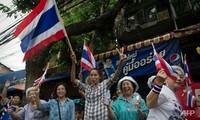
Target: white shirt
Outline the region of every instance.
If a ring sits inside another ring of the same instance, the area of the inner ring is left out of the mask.
[[[164,85],[159,95],[158,102],[158,106],[157,108],[149,109],[149,113],[147,119],[148,120],[172,120],[172,118],[179,118],[175,120],[182,120],[181,114],[183,111],[182,107],[174,92],[166,86]]]

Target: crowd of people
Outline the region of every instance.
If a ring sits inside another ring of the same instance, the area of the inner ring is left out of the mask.
[[[184,120],[183,109],[175,93],[179,88],[183,85],[184,73],[181,67],[177,66],[171,66],[178,74],[178,80],[173,80],[166,74],[164,70],[160,69],[155,76],[150,77],[147,83],[151,90],[146,98],[142,98],[138,92],[139,86],[135,79],[130,76],[125,76],[118,80],[118,76],[126,59],[126,55],[122,52],[124,51],[116,49],[119,55],[119,63],[117,68],[112,75],[104,80],[101,80],[101,75],[100,71],[96,68],[91,69],[88,79],[87,83],[83,83],[81,80],[77,79],[75,74],[76,68],[75,61],[76,63],[76,57],[74,53],[71,54],[72,65],[71,68],[71,81],[79,90],[84,100],[84,108],[83,118],[79,117],[79,120],[83,119],[84,120]],[[21,101],[21,96],[17,95],[13,95],[13,98],[9,100],[7,97],[7,89],[10,85],[10,81],[6,81],[2,93],[0,97],[1,101],[0,111],[2,120],[65,120],[75,120],[75,105],[74,101],[67,96],[69,90],[65,83],[57,83],[54,89],[53,94],[53,98],[48,101],[43,100],[39,97],[40,89],[40,84],[35,87],[31,87],[26,90],[26,98],[28,102],[25,106],[21,107],[20,105]],[[111,87],[115,83],[117,83],[116,90],[116,96],[111,98],[108,103],[105,95],[106,95]]]

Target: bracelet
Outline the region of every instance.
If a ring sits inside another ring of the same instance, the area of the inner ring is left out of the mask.
[[[152,89],[153,92],[157,94],[159,94],[162,88],[163,87],[155,84]]]

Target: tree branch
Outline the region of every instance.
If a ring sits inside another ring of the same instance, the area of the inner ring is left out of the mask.
[[[79,35],[80,34],[89,32],[93,30],[112,30],[114,23],[116,17],[121,9],[122,8],[128,3],[128,0],[119,0],[113,8],[108,12],[96,18],[90,20],[79,22],[80,23],[71,24],[65,27],[67,32],[69,36]]]

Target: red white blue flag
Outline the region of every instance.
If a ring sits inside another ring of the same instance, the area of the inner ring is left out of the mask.
[[[154,45],[152,44],[154,55],[154,59],[157,71],[162,70],[160,69],[164,69],[167,75],[168,76],[172,79],[175,80],[178,78],[178,75],[176,71],[164,60],[160,54],[159,55],[155,49]]]
[[[16,29],[14,33],[14,36],[18,37],[22,42],[21,44],[21,48],[24,53],[25,53],[23,61],[25,61],[36,53],[41,49],[45,47],[51,43],[59,40],[67,35],[63,25],[61,21],[60,17],[56,4],[55,0],[41,0],[41,1],[33,10],[19,25]]]
[[[90,50],[90,49],[86,43],[84,41],[84,44],[82,54],[81,63],[80,63],[82,67],[89,71],[93,68],[97,68],[98,66],[97,62],[95,60],[93,55]]]
[[[33,86],[37,86],[39,84],[40,85],[45,82],[45,76],[49,67],[49,64],[48,64],[44,72],[41,77],[40,77],[34,81]]]
[[[189,68],[187,63],[186,54],[184,56],[183,63],[183,67],[185,79],[186,86],[190,85],[192,82],[191,83],[192,79],[190,73]]]
[[[196,99],[194,95],[193,95],[191,91],[188,90],[187,93],[187,104],[185,104],[189,107],[194,107],[194,106]]]

